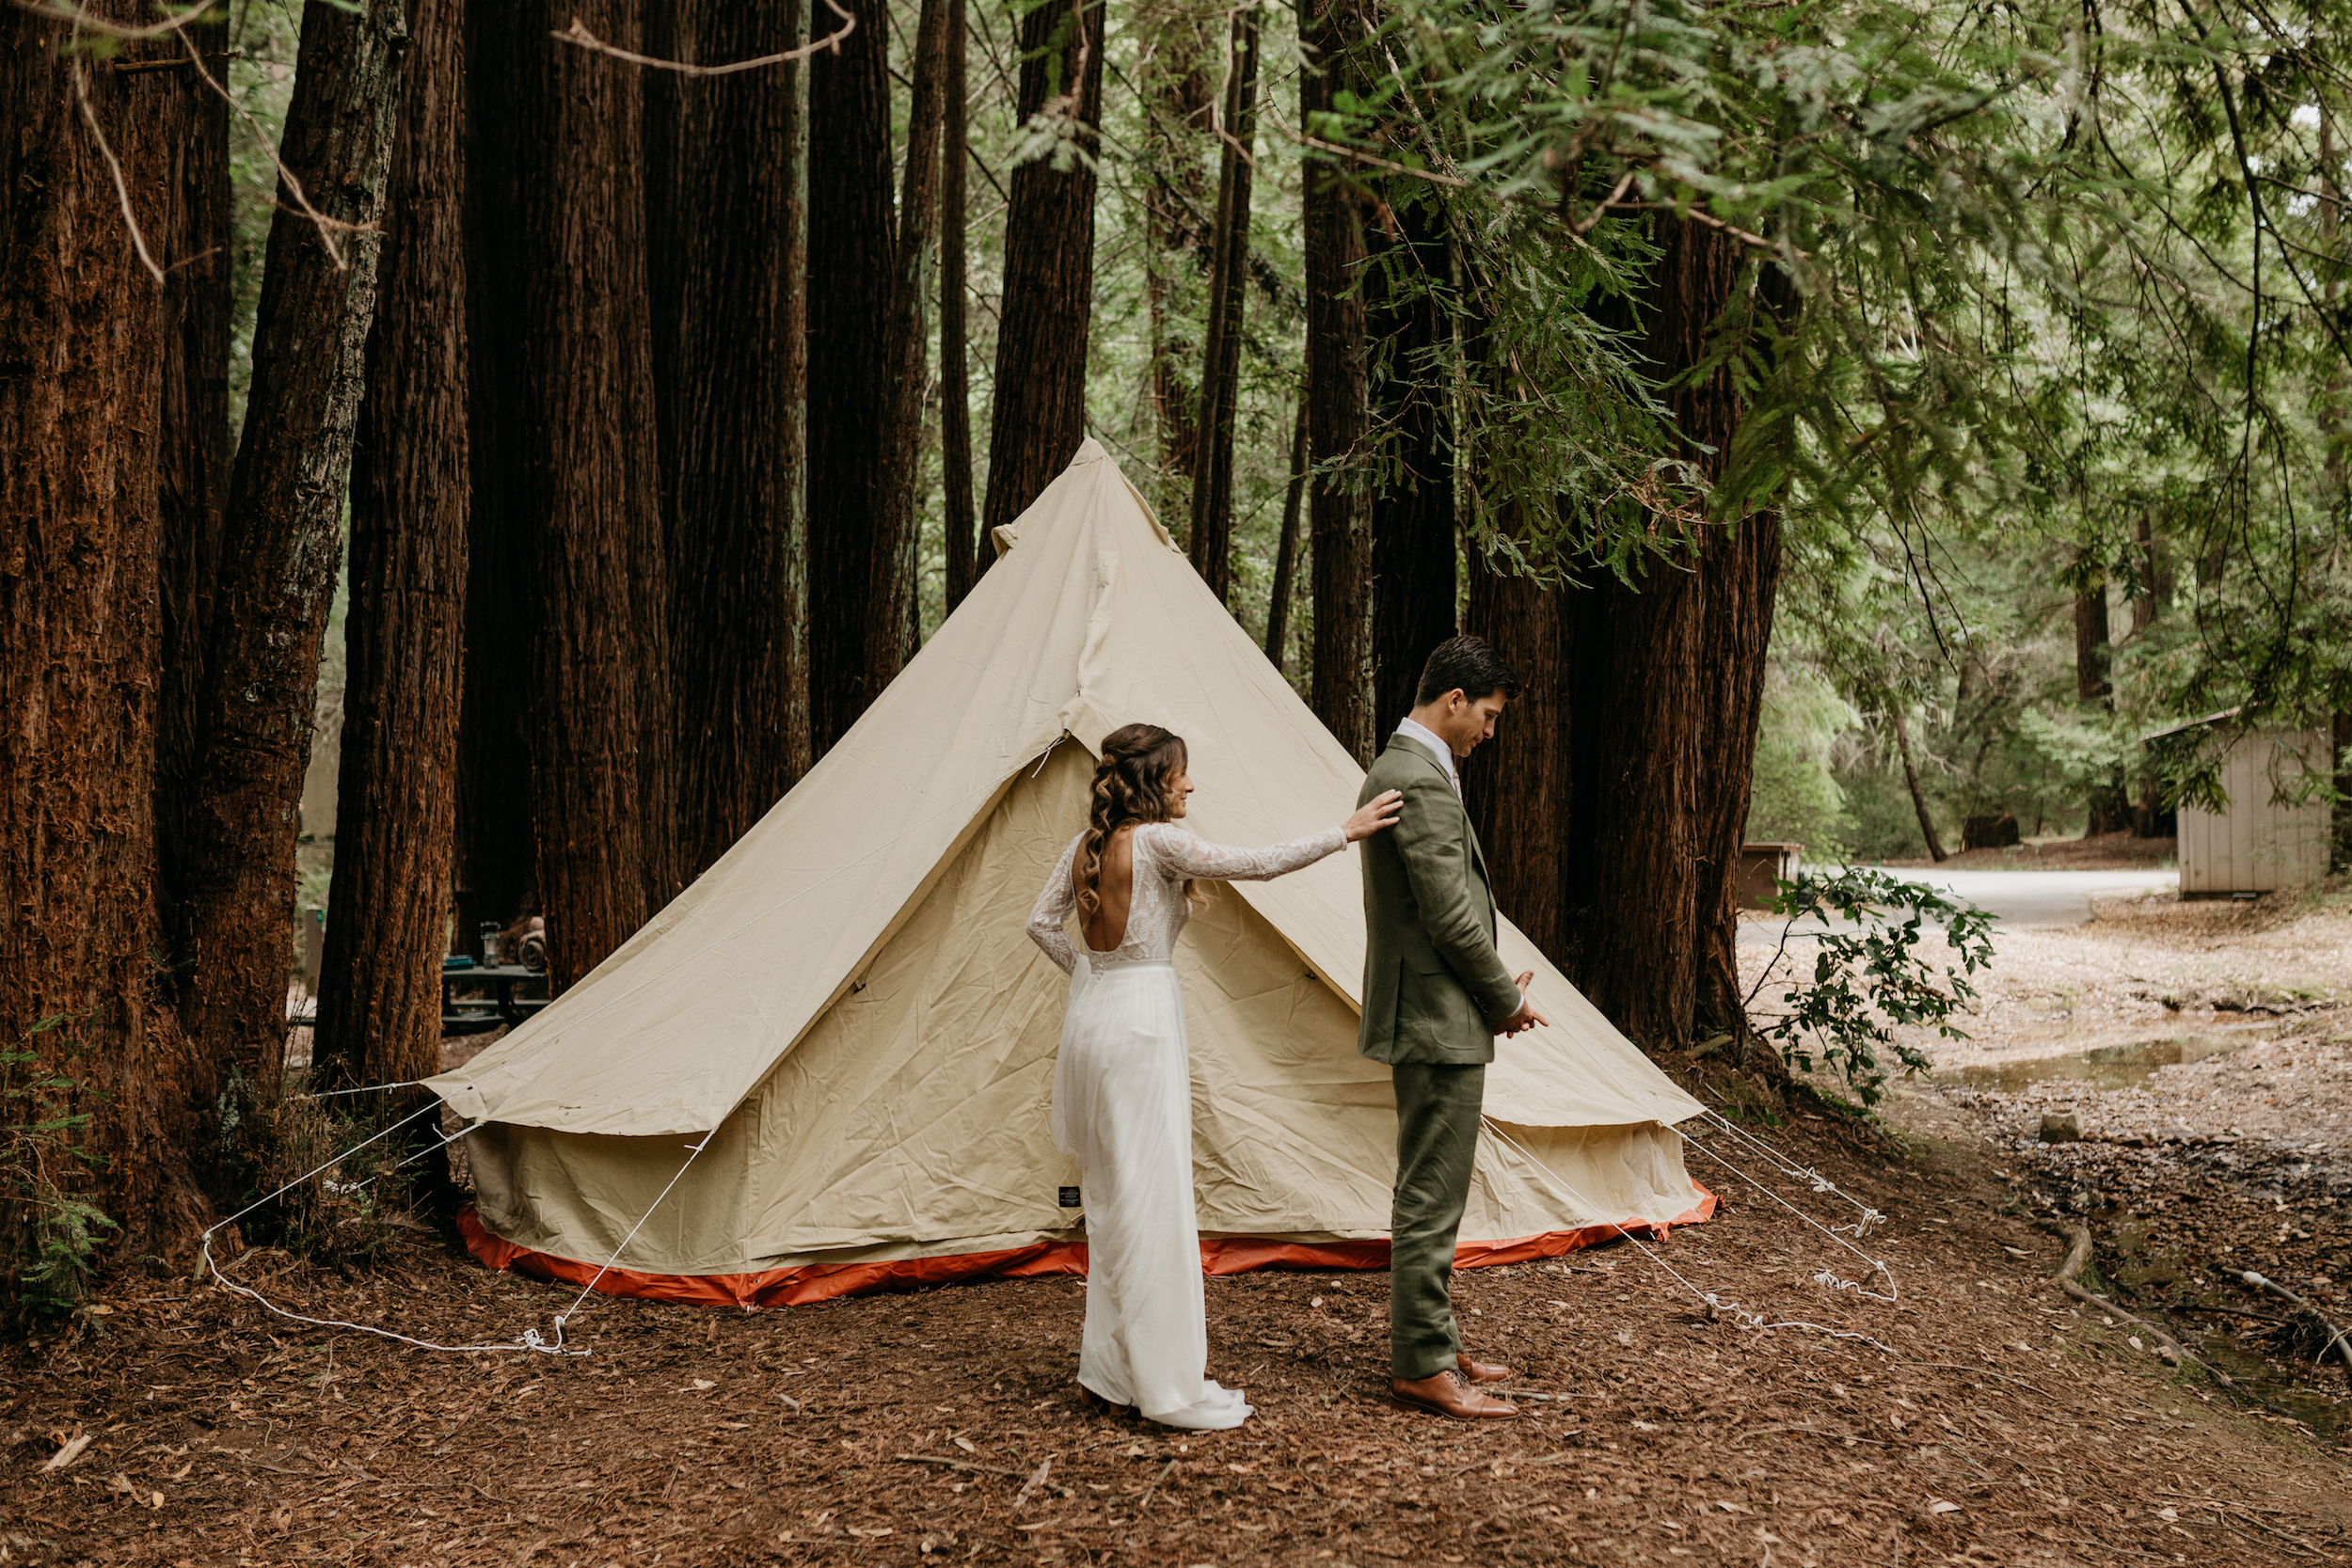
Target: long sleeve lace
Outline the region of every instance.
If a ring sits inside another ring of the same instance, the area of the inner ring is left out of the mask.
[[[1228,881],[1270,879],[1306,867],[1346,847],[1345,832],[1337,825],[1317,834],[1252,850],[1207,843],[1173,823],[1159,823],[1137,829],[1137,840],[1148,838],[1149,850],[1164,875],[1171,879],[1191,878]]]
[[[1028,935],[1065,974],[1074,974],[1078,952],[1067,934],[1066,920],[1075,905],[1073,879],[1074,856],[1084,836],[1073,840],[1051,872],[1034,906],[1025,928]]]

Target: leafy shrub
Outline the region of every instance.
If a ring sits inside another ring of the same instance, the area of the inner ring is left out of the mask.
[[[1818,935],[1811,979],[1797,981],[1780,994],[1788,1011],[1769,1016],[1760,1030],[1793,1068],[1810,1073],[1819,1061],[1842,1076],[1866,1104],[1876,1104],[1893,1069],[1883,1064],[1880,1052],[1889,1049],[1905,1075],[1930,1069],[1931,1058],[1894,1033],[1899,1028],[1931,1026],[1945,1039],[1968,1037],[1950,1019],[1976,1000],[1968,976],[1991,964],[1990,914],[1972,906],[1951,902],[1928,886],[1867,869],[1848,868],[1827,877],[1809,872],[1781,882],[1772,909],[1785,919],[1779,949],[1748,995],[1750,1004],[1779,968],[1799,922],[1817,918],[1828,927]],[[1939,925],[1955,962],[1938,966],[1919,951],[1931,920]]]
[[[82,1042],[63,1031],[71,1014],[39,1020],[13,1048],[0,1051],[0,1180],[14,1209],[9,1229],[19,1240],[12,1275],[12,1307],[18,1315],[40,1317],[69,1311],[79,1301],[94,1269],[97,1252],[117,1224],[89,1198],[86,1181],[99,1161],[78,1141],[92,1116],[72,1108],[86,1085],[35,1047],[40,1036],[58,1034],[48,1053],[70,1060],[83,1053]]]
[[[324,1101],[302,1094],[300,1075],[290,1075],[286,1093],[274,1103],[264,1102],[242,1075],[233,1075],[221,1100],[223,1153],[241,1191],[230,1212],[251,1208],[239,1221],[247,1241],[345,1271],[369,1264],[391,1247],[401,1231],[416,1225],[406,1212],[412,1185],[419,1169],[410,1137],[389,1131],[417,1102],[390,1096],[351,1096]],[[409,1124],[409,1131],[431,1138],[429,1117]]]

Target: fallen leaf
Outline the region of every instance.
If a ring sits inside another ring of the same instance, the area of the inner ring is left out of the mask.
[[[1039,1530],[1048,1528],[1049,1522],[1038,1522],[1028,1524],[1015,1525],[1015,1528],[1022,1531],[1028,1532]]]
[[[2157,1516],[2169,1522],[2176,1520],[2179,1516],[2176,1510],[2168,1507],[2159,1511]]]
[[[863,1528],[856,1527],[848,1527],[847,1533],[860,1538],[877,1538],[889,1536],[896,1532],[892,1528]]]
[[[1931,1499],[1927,1509],[1928,1513],[1938,1514],[1963,1511],[1960,1504],[1941,1499]]]
[[[697,1391],[710,1389],[716,1386],[713,1381],[700,1378],[696,1378],[691,1381],[691,1389]]]
[[[959,1436],[951,1439],[955,1446],[967,1452],[977,1452],[977,1446],[968,1439]]]
[[[1752,1512],[1746,1506],[1729,1501],[1719,1500],[1716,1506],[1727,1513],[1745,1513]]]

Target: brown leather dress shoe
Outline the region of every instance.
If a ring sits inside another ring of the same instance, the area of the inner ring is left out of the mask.
[[[1517,1418],[1517,1406],[1477,1391],[1459,1370],[1448,1368],[1427,1378],[1410,1381],[1391,1378],[1391,1397],[1404,1405],[1459,1419],[1494,1419]]]
[[[1491,1384],[1504,1381],[1514,1376],[1514,1369],[1501,1363],[1480,1360],[1466,1353],[1457,1354],[1457,1363],[1461,1373],[1474,1385]]]

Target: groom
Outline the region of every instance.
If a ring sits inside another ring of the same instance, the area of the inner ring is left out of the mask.
[[[1480,847],[1463,804],[1457,763],[1486,738],[1518,683],[1511,668],[1481,639],[1457,635],[1433,651],[1421,676],[1414,705],[1369,772],[1359,804],[1392,788],[1404,795],[1398,826],[1363,843],[1362,871],[1368,939],[1359,1049],[1364,1056],[1391,1066],[1398,1119],[1398,1171],[1392,1195],[1391,1393],[1401,1403],[1458,1418],[1515,1418],[1516,1406],[1479,1391],[1476,1386],[1508,1379],[1511,1369],[1465,1354],[1449,1298],[1455,1240],[1472,1177],[1486,1064],[1494,1058],[1493,1038],[1549,1022],[1524,996],[1534,972],[1512,977],[1496,952],[1496,912]]]

